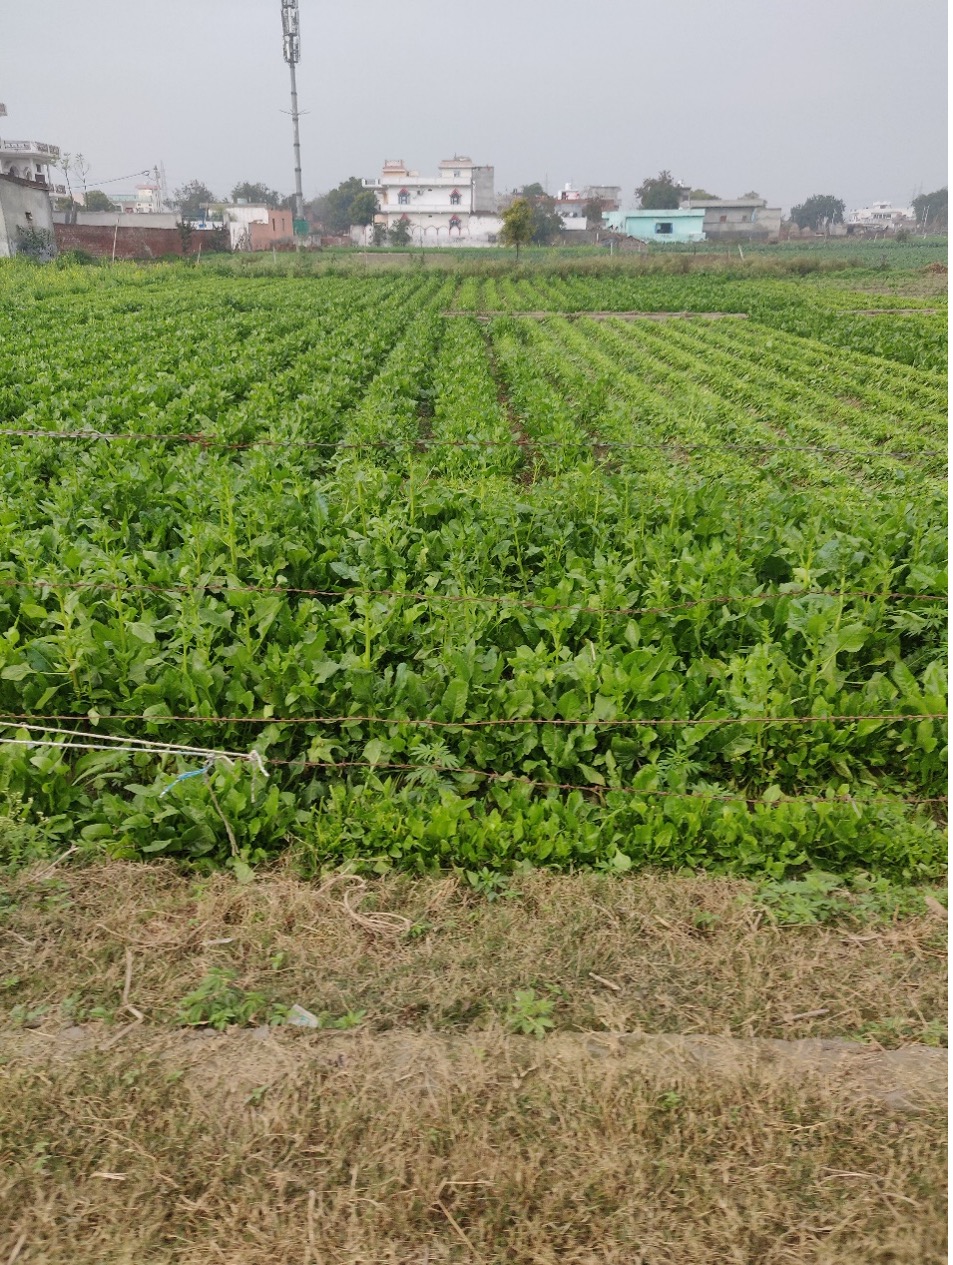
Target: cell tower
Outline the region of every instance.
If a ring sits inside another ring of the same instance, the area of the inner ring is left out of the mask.
[[[296,221],[304,221],[304,205],[302,179],[298,100],[296,78],[296,67],[300,60],[300,20],[298,0],[281,0],[282,8],[283,42],[284,58],[290,69],[291,85],[291,115],[293,124],[295,167],[295,193],[294,216]]]

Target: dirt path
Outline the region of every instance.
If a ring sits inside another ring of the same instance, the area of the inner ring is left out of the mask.
[[[184,1069],[208,1086],[248,1093],[257,1085],[274,1083],[292,1068],[358,1065],[380,1083],[418,1082],[422,1089],[444,1089],[496,1064],[520,1080],[534,1073],[544,1077],[555,1067],[593,1069],[600,1063],[612,1065],[616,1074],[638,1077],[661,1072],[675,1078],[687,1074],[738,1080],[757,1072],[780,1080],[819,1076],[853,1101],[877,1100],[898,1111],[915,1111],[940,1105],[947,1098],[947,1050],[919,1046],[884,1051],[844,1040],[805,1039],[794,1041],[635,1033],[557,1033],[540,1040],[491,1031],[461,1037],[402,1030],[380,1033],[297,1032],[281,1026],[219,1032],[209,1029],[155,1031],[134,1023],[116,1028],[99,1024],[77,1025],[55,1031],[0,1031],[0,1059],[16,1061],[20,1066],[66,1063],[84,1055],[109,1053],[122,1047],[123,1054]]]

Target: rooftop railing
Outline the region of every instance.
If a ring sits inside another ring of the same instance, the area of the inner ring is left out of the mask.
[[[35,153],[47,156],[49,161],[56,161],[60,155],[60,150],[58,146],[31,140],[10,140],[0,139],[0,153]]]

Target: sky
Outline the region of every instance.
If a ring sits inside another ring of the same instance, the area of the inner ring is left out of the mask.
[[[495,167],[498,192],[538,180],[554,193],[567,182],[622,185],[624,206],[636,206],[635,186],[664,168],[686,183],[728,198],[754,189],[785,210],[815,193],[835,193],[852,209],[883,198],[901,204],[947,183],[947,8],[945,0],[547,0],[360,0],[300,0],[302,39],[299,85],[305,195],[310,198],[351,175],[376,176],[385,158],[400,158],[425,174],[456,153]],[[200,178],[221,198],[239,181],[261,181],[286,193],[293,189],[288,71],[281,55],[281,0],[32,0],[5,7],[0,34],[0,97],[10,116],[0,121],[3,138],[42,140],[84,155],[91,166],[89,186],[123,193],[138,182],[130,175],[164,162],[169,188]]]

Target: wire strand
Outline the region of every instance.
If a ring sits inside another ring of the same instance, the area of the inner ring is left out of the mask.
[[[196,751],[210,759],[240,759],[251,763],[263,773],[266,765],[306,769],[342,770],[347,769],[365,769],[379,771],[443,773],[479,777],[487,780],[528,786],[538,789],[551,789],[600,795],[621,793],[634,796],[745,803],[750,806],[773,807],[779,804],[801,803],[822,804],[847,803],[857,805],[900,805],[917,806],[948,803],[948,797],[860,797],[848,795],[781,795],[766,799],[760,796],[701,791],[673,791],[627,786],[605,786],[538,780],[508,772],[504,774],[462,766],[406,763],[374,763],[367,761],[307,761],[261,757],[257,752],[236,756],[231,753],[211,751]],[[0,738],[0,745],[42,746],[57,748],[108,751],[118,754],[143,754],[144,748],[137,746],[107,746],[86,740],[97,735],[80,734],[81,742],[46,739]],[[59,732],[36,726],[20,726],[44,732]],[[177,754],[183,753],[167,747],[166,753]],[[145,753],[159,755],[163,752],[152,750]]]
[[[663,614],[708,605],[752,604],[801,597],[859,598],[886,601],[947,602],[948,595],[893,592],[881,593],[867,590],[797,589],[746,595],[716,595],[666,605],[639,607],[597,607],[574,603],[552,604],[513,597],[509,595],[429,593],[381,588],[322,589],[287,586],[218,584],[219,583],[162,585],[137,582],[28,580],[0,579],[0,588],[17,588],[61,590],[99,590],[107,592],[145,592],[163,594],[209,593],[214,594],[243,593],[342,598],[359,596],[383,596],[423,603],[443,602],[509,605],[518,608],[585,614],[634,616]]]
[[[0,438],[44,438],[62,441],[141,441],[191,445],[235,451],[241,451],[259,447],[290,447],[334,451],[365,451],[409,448],[421,450],[435,448],[526,448],[526,441],[473,439],[457,440],[425,438],[352,442],[341,442],[263,438],[240,442],[235,442],[199,433],[179,433],[72,431],[0,428]],[[578,440],[531,440],[534,448],[577,449],[581,448],[703,452],[724,450],[768,452],[801,452],[898,459],[946,457],[947,451],[934,449],[903,451],[892,451],[873,448],[857,449],[839,446],[782,444],[753,441],[737,442],[716,440],[701,443],[672,440],[667,442],[601,440],[592,436]]]
[[[948,713],[899,713],[787,716],[622,718],[610,719],[523,717],[447,720],[366,715],[276,717],[250,716],[196,716],[116,713],[106,714],[47,714],[42,718],[59,721],[110,722],[129,722],[236,725],[243,724],[271,726],[375,724],[398,726],[462,729],[515,726],[614,727],[689,727],[700,726],[811,724],[943,720],[948,719]],[[33,714],[0,713],[0,723],[41,719]]]

